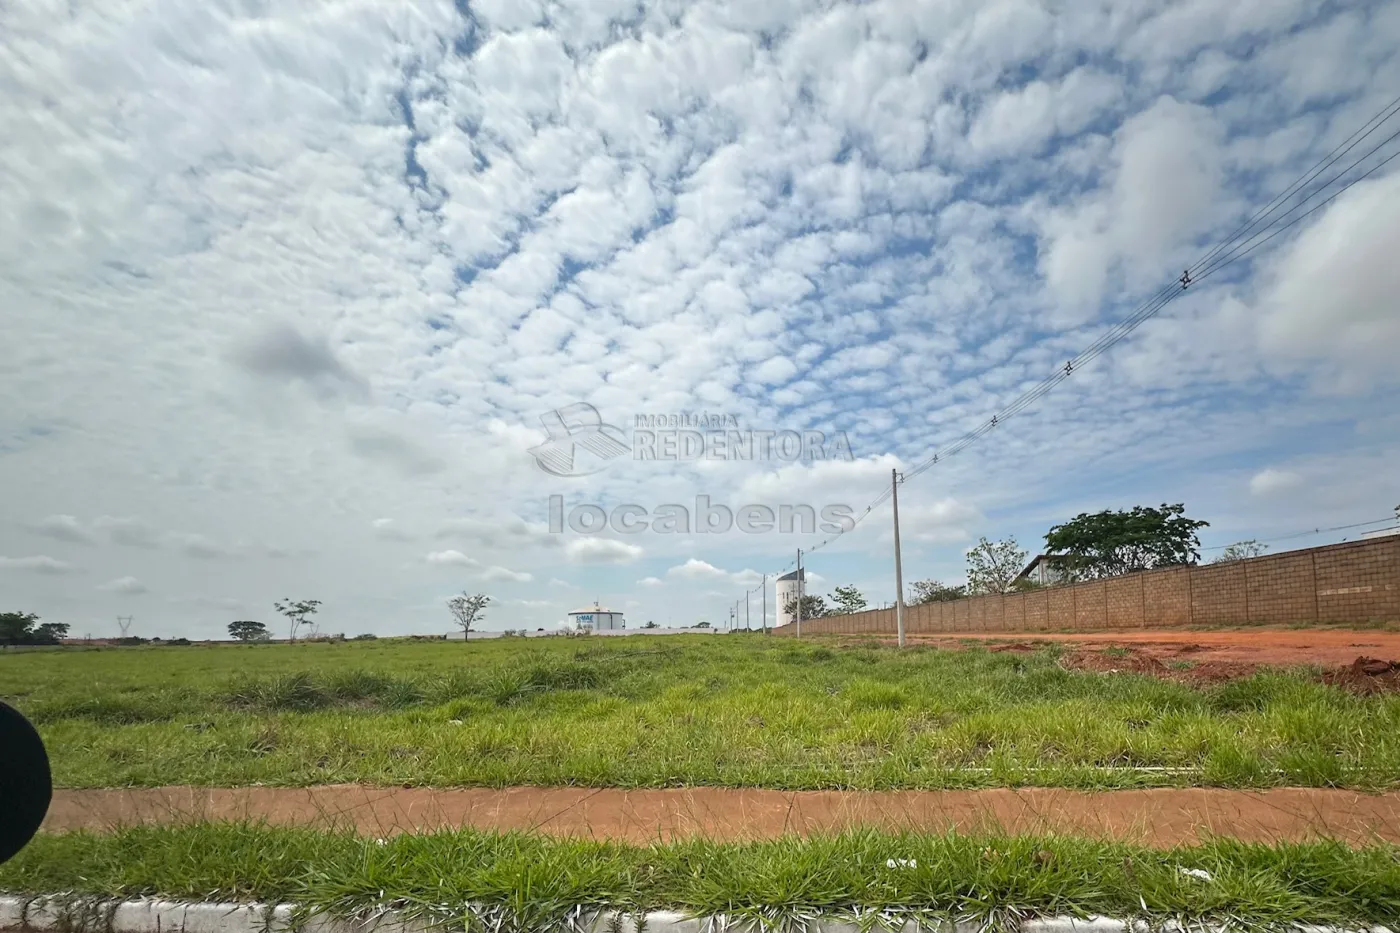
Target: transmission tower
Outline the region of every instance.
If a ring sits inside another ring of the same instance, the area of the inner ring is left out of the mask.
[[[134,618],[130,616],[123,617],[118,615],[117,619],[119,626],[121,637],[127,637]]]

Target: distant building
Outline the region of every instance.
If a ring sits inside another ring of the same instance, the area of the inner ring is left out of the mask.
[[[569,612],[566,627],[576,630],[608,631],[625,629],[624,613],[604,608],[595,602],[593,607],[576,610]]]
[[[805,583],[805,571],[794,571],[778,577],[775,584],[777,604],[776,609],[776,625],[781,626],[794,623],[796,619],[796,615],[787,611],[788,605],[797,601],[799,590],[799,583]],[[803,576],[799,577],[800,572]]]
[[[1045,587],[1070,582],[1070,577],[1065,566],[1066,555],[1053,555],[1039,554],[1018,574],[1014,581],[1028,580]]]

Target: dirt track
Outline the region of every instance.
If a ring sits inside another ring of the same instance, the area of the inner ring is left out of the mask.
[[[944,791],[853,792],[707,788],[646,790],[519,787],[515,788],[409,789],[337,785],[306,788],[171,788],[58,790],[44,828],[51,831],[81,829],[104,830],[137,823],[171,823],[199,819],[262,819],[277,825],[341,826],[377,836],[450,827],[533,830],[561,836],[582,836],[640,843],[696,836],[724,839],[760,839],[791,833],[808,834],[859,826],[943,832],[1070,833],[1158,846],[1195,842],[1214,833],[1262,843],[1328,837],[1352,843],[1400,842],[1400,793],[1370,795],[1340,790],[1283,788],[1254,793],[1216,789],[1156,789],[1091,793],[1045,788]]]

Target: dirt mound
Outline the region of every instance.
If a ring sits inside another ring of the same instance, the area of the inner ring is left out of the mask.
[[[1152,655],[1133,648],[1117,648],[1110,652],[1081,650],[1066,655],[1062,662],[1068,669],[1106,673],[1137,673],[1196,686],[1210,685],[1251,676],[1257,671],[1258,665],[1242,662],[1202,660],[1198,661],[1164,661]]]
[[[1346,689],[1354,693],[1369,694],[1400,692],[1400,662],[1389,661],[1362,656],[1357,658],[1349,665],[1324,674],[1322,678],[1323,682]]]

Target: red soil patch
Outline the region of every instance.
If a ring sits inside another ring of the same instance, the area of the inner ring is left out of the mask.
[[[1368,649],[1383,656],[1400,657],[1400,633],[1378,631],[1249,629],[1228,631],[1154,630],[1086,633],[967,633],[909,636],[912,642],[956,650],[981,641],[992,652],[1028,653],[1050,643],[1062,643],[1071,649],[1061,662],[1070,669],[1104,672],[1133,672],[1201,686],[1247,677],[1268,667],[1317,666],[1331,669],[1321,675],[1321,681],[1361,694],[1400,692],[1400,662],[1381,660],[1368,654],[1358,655],[1358,649]]]
[[[744,840],[822,833],[866,826],[898,831],[1070,834],[1163,847],[1199,842],[1213,835],[1267,843],[1329,838],[1355,845],[1400,841],[1400,793],[1365,794],[1335,789],[1278,788],[1259,792],[1212,788],[1127,790],[1094,793],[1051,788],[996,789],[971,791],[790,791],[704,787],[664,789],[549,787],[410,789],[336,785],[301,788],[208,788],[180,787],[57,791],[44,826],[47,831],[105,830],[138,824],[176,824],[196,820],[253,819],[277,825],[347,828],[377,836],[457,827],[530,830],[555,835],[645,843],[691,837]]]
[[[1400,692],[1400,662],[1387,661],[1366,657],[1358,657],[1352,664],[1324,674],[1322,678],[1324,682],[1342,687],[1356,693],[1369,694]]]

